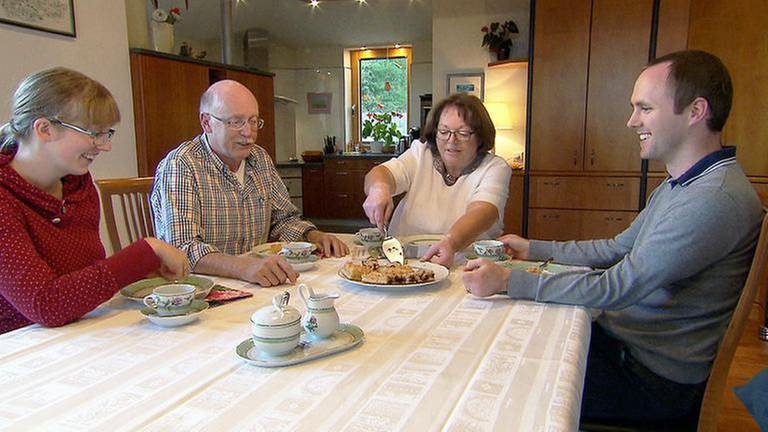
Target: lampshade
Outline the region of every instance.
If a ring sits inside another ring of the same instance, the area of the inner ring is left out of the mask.
[[[513,121],[511,115],[511,111],[508,103],[502,102],[485,102],[484,104],[493,122],[496,129],[511,129],[513,126]]]

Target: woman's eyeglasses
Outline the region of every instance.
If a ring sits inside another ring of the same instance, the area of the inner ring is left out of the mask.
[[[436,134],[437,138],[443,141],[449,141],[452,134],[456,141],[462,143],[468,142],[475,131],[461,130],[452,130],[447,128],[445,129],[437,129]]]
[[[229,129],[238,131],[243,129],[247,123],[252,130],[259,130],[264,127],[265,121],[261,118],[255,116],[248,119],[238,118],[230,118],[224,119],[210,113],[206,113],[211,117],[221,122],[226,125]]]
[[[62,121],[56,118],[49,118],[50,122],[89,136],[92,140],[93,146],[102,147],[111,141],[115,133],[115,129],[110,129],[105,132],[95,132],[83,127]]]

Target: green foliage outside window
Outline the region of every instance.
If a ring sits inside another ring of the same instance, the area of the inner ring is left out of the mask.
[[[365,138],[372,138],[391,144],[407,131],[408,93],[407,59],[403,56],[394,58],[376,58],[360,60],[360,96],[361,118],[370,120],[374,115],[378,117],[385,115],[389,117],[385,123],[393,123],[386,127],[387,133],[382,135],[378,132],[374,138],[370,129],[367,132],[362,124],[361,136]]]

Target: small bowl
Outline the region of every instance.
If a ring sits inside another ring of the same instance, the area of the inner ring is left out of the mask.
[[[473,249],[476,254],[480,257],[497,257],[503,254],[504,250],[504,245],[501,241],[495,240],[480,240],[473,243]]]
[[[304,162],[318,162],[323,160],[323,153],[320,151],[306,151],[302,152],[301,156]]]
[[[277,356],[286,354],[293,350],[298,344],[301,331],[301,314],[294,308],[285,304],[280,304],[278,300],[273,299],[273,304],[260,308],[250,317],[251,324],[252,338],[255,347],[269,355]],[[279,293],[276,297],[282,296]]]

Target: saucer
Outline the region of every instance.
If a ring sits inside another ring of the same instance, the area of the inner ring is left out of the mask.
[[[159,316],[154,309],[147,307],[141,309],[140,312],[148,319],[155,324],[164,327],[172,327],[184,325],[195,320],[201,312],[208,308],[209,306],[207,302],[200,300],[193,300],[187,312],[181,315],[167,316]]]
[[[311,255],[301,260],[297,260],[285,259],[292,267],[295,271],[299,272],[308,270],[312,268],[314,264],[319,258],[315,255]]]

